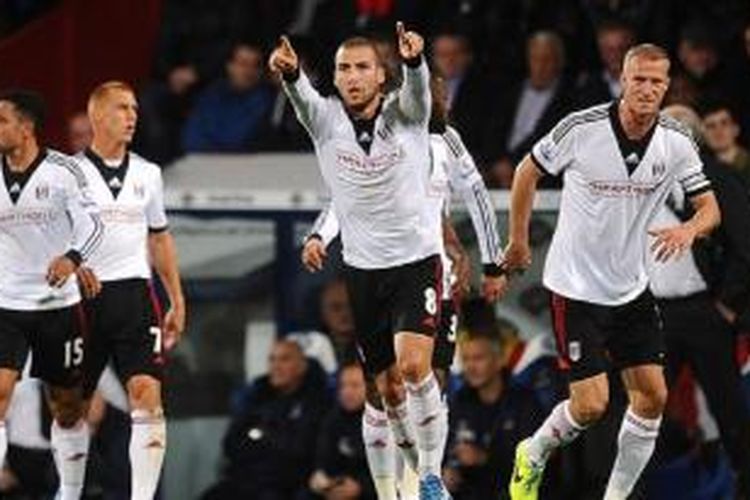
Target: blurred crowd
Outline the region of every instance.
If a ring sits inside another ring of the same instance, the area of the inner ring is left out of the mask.
[[[353,321],[343,280],[335,279],[325,284],[320,293],[320,329],[288,335],[276,341],[268,354],[268,373],[237,390],[233,398],[231,422],[223,440],[223,466],[220,480],[200,497],[204,500],[235,498],[278,499],[376,499],[369,476],[361,432],[361,420],[365,402],[365,380],[356,358]],[[515,445],[532,432],[565,394],[566,377],[560,369],[550,334],[523,332],[479,298],[463,302],[456,358],[446,392],[450,409],[449,439],[443,464],[444,480],[455,499],[507,498],[506,487],[512,472]],[[674,490],[674,481],[681,481],[694,499],[729,498],[733,490],[733,476],[705,403],[691,376],[683,372],[675,384],[657,453],[635,498],[684,498],[662,494]],[[543,491],[543,499],[600,499],[615,455],[615,447],[601,446],[616,434],[627,399],[616,377],[612,377],[612,404],[607,417],[579,442],[558,454],[550,464]],[[745,353],[737,352],[740,363],[750,367],[745,337]]]
[[[504,188],[510,185],[515,164],[554,123],[570,111],[618,97],[622,54],[637,41],[649,41],[665,45],[673,56],[672,85],[665,104],[682,103],[699,110],[709,131],[709,144],[722,161],[749,176],[747,146],[750,139],[750,6],[746,1],[604,0],[525,1],[455,0],[329,0],[241,1],[167,0],[164,5],[163,23],[155,58],[153,80],[140,89],[141,122],[134,149],[164,165],[190,152],[310,151],[311,143],[300,127],[276,77],[268,73],[265,60],[282,33],[288,33],[314,83],[325,93],[331,93],[332,59],[338,42],[359,32],[377,38],[385,64],[398,75],[393,45],[395,20],[402,20],[428,38],[430,66],[447,81],[451,120],[472,152],[490,187]],[[71,136],[78,134],[71,121]],[[550,188],[560,184],[547,180]]]

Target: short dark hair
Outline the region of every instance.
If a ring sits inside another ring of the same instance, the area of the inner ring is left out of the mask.
[[[370,47],[373,51],[376,58],[376,63],[383,68],[385,65],[378,50],[375,39],[363,36],[355,36],[346,39],[338,46],[337,51],[341,49],[345,49],[361,47]]]
[[[733,105],[726,101],[721,99],[709,99],[704,101],[699,105],[697,110],[701,118],[704,118],[709,115],[723,111],[725,111],[729,114],[733,121],[738,122],[736,111],[733,109]]]
[[[597,35],[606,32],[620,31],[629,33],[634,40],[636,37],[636,30],[632,24],[621,18],[611,17],[613,18],[607,18],[598,23],[595,28]]]
[[[0,101],[5,101],[12,104],[19,115],[32,122],[35,136],[40,135],[44,125],[46,112],[46,108],[42,96],[38,93],[30,90],[20,89],[15,89],[0,93]]]

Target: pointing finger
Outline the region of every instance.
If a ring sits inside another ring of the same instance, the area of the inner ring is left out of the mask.
[[[403,39],[405,34],[405,30],[403,22],[399,21],[396,23],[396,27],[397,35],[399,39]]]

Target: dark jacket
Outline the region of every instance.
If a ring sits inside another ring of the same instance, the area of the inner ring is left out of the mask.
[[[227,479],[233,486],[233,491],[260,496],[261,491],[271,499],[270,492],[275,493],[280,498],[294,498],[298,491],[304,490],[314,464],[316,442],[321,423],[332,402],[327,383],[326,375],[317,363],[310,362],[303,384],[292,394],[281,394],[270,386],[268,377],[264,376],[255,381],[243,399],[239,409],[233,417],[223,443],[225,454],[230,461],[226,472]]]
[[[721,212],[721,224],[707,240],[700,240],[695,244],[693,251],[699,268],[715,297],[740,315],[740,328],[750,330],[750,198],[743,183],[737,174],[718,164],[714,158],[704,154],[702,158],[704,165],[704,171],[710,180]],[[681,217],[685,218],[692,214],[688,212]]]
[[[349,477],[357,481],[362,489],[361,500],[375,500],[377,497],[370,477],[362,435],[362,410],[354,412],[348,412],[338,405],[326,415],[321,427],[317,446],[316,469],[324,471],[329,477],[336,478]]]
[[[498,492],[504,495],[513,467],[515,447],[522,439],[531,435],[544,419],[544,415],[531,391],[513,384],[505,385],[503,393],[498,401],[492,404],[486,404],[481,401],[476,390],[465,385],[457,391],[451,403],[449,440],[447,458],[447,466],[456,468],[462,477],[460,489],[453,494],[455,499],[480,499],[497,498]],[[459,464],[453,451],[454,447],[461,442],[475,445],[487,452],[490,456],[484,466],[466,467]]]

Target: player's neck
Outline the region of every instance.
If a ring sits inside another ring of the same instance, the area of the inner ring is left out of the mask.
[[[32,141],[15,149],[6,155],[6,159],[9,169],[14,172],[23,172],[29,168],[37,157],[39,155],[40,149],[36,142]]]
[[[481,402],[487,404],[493,404],[498,401],[502,394],[504,387],[503,379],[498,375],[486,384],[478,388],[477,392]]]
[[[646,136],[648,132],[654,124],[657,118],[658,114],[639,114],[635,112],[621,101],[618,107],[618,115],[623,130],[628,138],[632,140],[638,140]]]
[[[354,108],[348,108],[349,113],[358,120],[369,120],[373,118],[377,113],[382,99],[382,95],[378,94],[375,98],[370,101],[367,105],[362,108],[358,109]]]
[[[116,141],[110,141],[103,139],[99,139],[95,138],[92,143],[91,150],[102,159],[107,160],[120,161],[126,154],[127,150],[127,146],[124,142]]]

